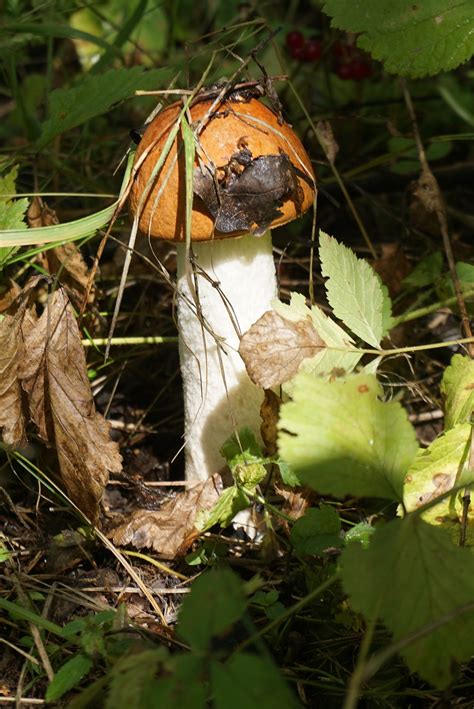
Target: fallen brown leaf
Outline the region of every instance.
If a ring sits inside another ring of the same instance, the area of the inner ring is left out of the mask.
[[[51,296],[35,327],[30,330],[25,339],[18,374],[23,388],[28,396],[31,420],[37,425],[40,438],[56,448],[62,480],[68,494],[76,505],[93,521],[97,520],[99,503],[110,472],[120,472],[121,460],[116,443],[109,439],[109,426],[102,416],[96,412],[87,375],[86,362],[78,326],[64,289],[58,288]]]
[[[39,196],[35,196],[32,200],[27,211],[27,220],[30,228],[36,228],[58,224],[59,221],[55,211],[48,206]]]
[[[23,409],[22,392],[19,376],[19,367],[24,358],[24,341],[29,332],[36,322],[36,313],[34,305],[34,290],[41,277],[35,277],[28,282],[24,289],[10,305],[0,324],[0,429],[3,429],[2,437],[5,444],[11,446],[20,447],[26,444],[25,423],[25,414]]]
[[[172,559],[179,555],[184,555],[193,542],[201,533],[195,529],[194,524],[197,514],[203,510],[210,510],[218,500],[223,488],[222,479],[218,473],[205,481],[201,482],[182,493],[177,494],[175,498],[167,502],[157,511],[138,510],[133,513],[131,519],[114,530],[112,534],[112,542],[118,546],[131,545],[137,548],[146,547],[154,549],[162,558]]]
[[[44,258],[49,273],[54,274],[63,286],[67,288],[69,296],[77,308],[81,306],[87,291],[87,286],[90,272],[80,250],[74,242],[70,242],[53,248],[48,250],[44,253]],[[96,296],[96,289],[94,284],[87,295],[87,305],[93,303]]]
[[[339,151],[339,145],[335,139],[332,127],[329,121],[319,121],[316,126],[317,137],[330,164],[334,164],[336,156]]]
[[[410,272],[411,268],[410,264],[399,242],[382,244],[382,255],[372,263],[373,268],[380,276],[383,282],[387,287],[391,296],[395,296],[399,294],[402,288],[402,281]]]
[[[319,350],[326,346],[324,342],[319,336],[309,318],[296,321],[287,320],[274,311],[267,311],[241,338],[239,352],[245,364],[248,373],[253,382],[264,389],[269,389],[291,379],[297,372],[302,361],[307,358],[315,356]]]
[[[0,288],[0,313],[3,313],[8,310],[15,300],[17,299],[21,292],[21,288],[14,280],[9,280],[7,284],[6,284]]]

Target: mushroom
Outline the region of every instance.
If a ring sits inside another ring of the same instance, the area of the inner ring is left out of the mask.
[[[176,124],[183,105],[180,101],[164,109],[148,126],[138,146],[135,162],[137,169],[130,195],[130,206],[142,234],[177,242],[177,315],[185,416],[185,475],[187,481],[205,480],[225,465],[220,449],[227,438],[244,426],[250,427],[259,438],[262,391],[250,380],[238,351],[240,336],[269,309],[277,293],[270,229],[297,218],[313,204],[315,189],[311,163],[301,143],[289,125],[281,121],[273,111],[254,97],[232,94],[215,107],[210,99],[196,99],[189,109],[193,127],[203,121],[196,133],[198,137],[194,174],[191,229],[192,249],[186,250],[186,178],[183,140],[179,131],[162,166],[155,176],[153,172],[170,132]]]

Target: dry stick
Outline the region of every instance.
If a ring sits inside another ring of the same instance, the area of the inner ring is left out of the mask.
[[[439,224],[446,256],[455,291],[462,322],[462,328],[466,337],[472,337],[473,335],[465,303],[464,297],[457,274],[449,233],[446,209],[439,185],[428,163],[419,130],[412,100],[405,81],[402,79],[402,88],[405,101],[412,123],[412,128],[417,148],[421,171],[417,195],[427,211],[435,213]],[[474,345],[470,344],[467,348],[470,357],[474,359]]]

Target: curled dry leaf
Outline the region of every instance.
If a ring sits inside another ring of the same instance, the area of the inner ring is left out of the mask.
[[[0,314],[8,310],[15,300],[17,299],[21,292],[21,288],[14,280],[10,280],[2,287],[0,287]]]
[[[319,121],[316,126],[316,130],[318,139],[330,164],[334,164],[336,156],[339,151],[339,145],[335,139],[332,127],[329,121]]]
[[[57,275],[59,282],[68,289],[68,293],[75,306],[79,309],[82,305],[83,298],[87,295],[87,302],[90,306],[94,301],[96,296],[96,289],[94,285],[87,293],[87,286],[89,279],[89,270],[85,261],[80,251],[74,242],[70,242],[45,251],[44,256],[49,273]]]
[[[35,327],[30,329],[25,338],[18,373],[23,388],[27,394],[31,419],[37,425],[40,438],[56,448],[62,480],[68,494],[76,505],[93,521],[97,520],[99,503],[110,472],[120,472],[121,460],[116,443],[110,440],[108,424],[102,416],[95,411],[79,329],[71,307],[64,290],[60,287],[51,296]]]
[[[122,546],[130,544],[138,548],[148,547],[153,549],[164,558],[171,559],[179,555],[185,554],[193,542],[202,533],[194,527],[196,517],[199,512],[210,510],[216,503],[223,489],[223,484],[220,474],[215,474],[210,478],[193,486],[183,493],[177,494],[175,498],[166,503],[157,511],[141,510],[134,512],[130,520],[113,531],[112,538],[114,544]]]
[[[27,211],[27,220],[30,228],[38,228],[58,224],[59,221],[56,214],[55,210],[51,209],[39,196],[35,196],[32,200]]]
[[[309,317],[296,321],[287,320],[274,311],[267,311],[241,338],[239,352],[245,364],[248,373],[253,382],[264,389],[269,389],[291,379],[298,371],[300,364],[304,359],[314,357],[318,351],[326,347],[325,342],[320,338]]]
[[[29,332],[36,322],[36,313],[34,303],[34,290],[41,277],[31,278],[25,287],[10,304],[9,308],[0,323],[0,429],[3,429],[2,436],[5,445],[20,447],[26,444],[25,425],[25,416],[23,408],[21,383],[19,379],[19,368],[24,356],[24,342]]]

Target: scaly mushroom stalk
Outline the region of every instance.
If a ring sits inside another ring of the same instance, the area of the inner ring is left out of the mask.
[[[250,381],[238,351],[239,337],[262,315],[271,308],[271,301],[276,297],[277,288],[270,232],[259,238],[251,234],[230,241],[218,240],[193,244],[193,253],[195,260],[194,273],[187,267],[185,245],[178,244],[178,319],[181,368],[184,394],[186,474],[187,479],[205,479],[225,464],[219,449],[232,432],[244,426],[250,427],[259,437],[260,419],[260,407],[263,400],[263,391]],[[194,302],[194,288],[197,288],[199,316],[190,304]]]
[[[298,217],[312,205],[315,191],[311,163],[302,145],[290,127],[265,105],[249,95],[231,94],[216,107],[209,98],[197,98],[189,110],[194,124],[208,120],[199,132],[193,181],[194,196],[191,225],[193,264],[186,263],[186,187],[183,142],[179,133],[157,176],[153,171],[182,107],[179,102],[163,110],[148,126],[137,150],[136,164],[140,164],[130,195],[131,212],[138,215],[141,233],[178,242],[178,319],[185,413],[186,480],[203,480],[220,469],[224,462],[219,451],[225,440],[242,426],[249,426],[259,436],[262,393],[249,379],[238,351],[239,336],[271,307],[271,301],[277,294],[270,234],[257,235]]]

